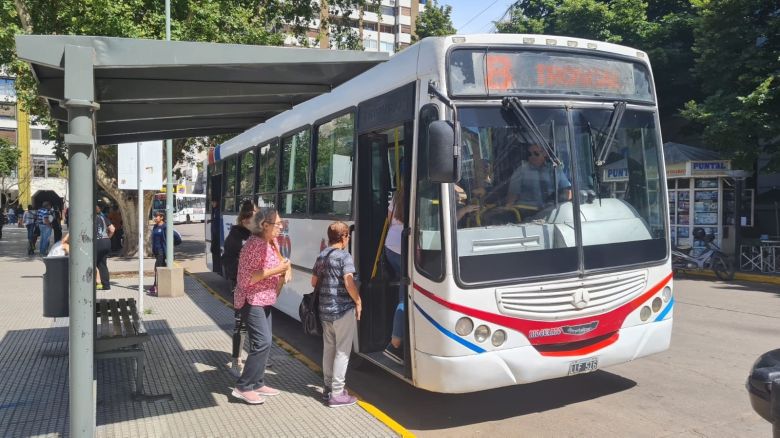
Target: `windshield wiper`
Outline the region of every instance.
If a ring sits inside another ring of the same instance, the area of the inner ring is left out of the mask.
[[[542,134],[539,128],[533,120],[521,100],[517,97],[505,97],[502,101],[503,106],[512,110],[515,115],[527,128],[536,142],[545,152],[547,156],[552,162],[555,167],[562,166],[562,162],[554,150],[546,140]]]
[[[610,118],[607,129],[604,136],[604,141],[599,150],[598,156],[594,157],[596,166],[600,167],[604,165],[612,145],[619,126],[626,109],[626,101],[619,101],[614,104],[615,108]]]
[[[596,139],[590,122],[587,122],[586,126],[587,126],[591,144],[591,153],[594,158],[593,177],[595,182],[596,194],[599,201],[599,205],[601,205],[601,198],[600,194],[601,190],[601,166],[595,159],[598,152],[597,148]]]

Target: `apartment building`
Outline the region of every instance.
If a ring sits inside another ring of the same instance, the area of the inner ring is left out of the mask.
[[[38,207],[45,199],[60,207],[67,201],[68,180],[65,169],[54,155],[53,142],[48,140],[47,126],[31,123],[29,115],[18,108],[14,86],[14,78],[7,74],[4,70],[0,70],[0,137],[15,145],[20,149],[21,155],[17,169],[12,176],[1,181],[2,203],[18,199],[22,205],[33,204]]]
[[[427,0],[382,0],[377,5],[371,5],[362,11],[353,11],[346,19],[349,25],[361,39],[365,51],[379,51],[393,54],[412,44],[412,37],[417,17],[424,8]],[[307,34],[310,46],[321,47],[319,40],[319,32],[320,20],[314,20]],[[289,46],[300,45],[294,36],[289,36],[284,44]],[[337,48],[335,43],[331,41],[329,48]]]

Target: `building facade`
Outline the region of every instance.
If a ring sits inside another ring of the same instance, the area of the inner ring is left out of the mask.
[[[352,11],[347,18],[349,27],[360,37],[365,51],[375,51],[393,54],[411,45],[416,19],[425,6],[426,0],[382,0],[376,5],[372,5],[362,11]],[[320,20],[313,20],[307,34],[310,46],[317,47],[324,47],[319,40],[319,32]],[[300,45],[294,36],[289,36],[284,44],[289,46]],[[328,47],[333,49],[337,48],[335,42],[330,41]]]
[[[0,137],[19,148],[21,154],[16,172],[8,178],[1,180],[2,204],[17,201],[24,206],[32,203],[36,208],[46,200],[61,208],[68,201],[68,184],[66,169],[54,155],[54,142],[48,140],[49,134],[46,126],[36,124],[31,122],[29,115],[18,106],[14,88],[14,78],[7,74],[4,70],[0,70]]]

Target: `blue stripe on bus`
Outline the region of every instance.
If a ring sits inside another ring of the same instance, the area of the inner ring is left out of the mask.
[[[674,298],[672,297],[669,303],[665,309],[659,314],[655,321],[656,322],[663,320],[666,316],[671,310],[674,304]]]
[[[449,331],[442,326],[438,323],[430,316],[415,302],[415,306],[422,315],[436,328],[447,336],[466,347],[473,351],[479,353],[483,353],[487,351],[476,345],[465,340],[456,334]]]

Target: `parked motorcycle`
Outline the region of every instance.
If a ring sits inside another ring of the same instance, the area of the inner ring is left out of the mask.
[[[706,249],[697,256],[690,255],[691,248],[684,248],[674,247],[672,250],[672,266],[675,271],[684,270],[694,270],[701,271],[705,269],[712,269],[718,279],[725,281],[733,280],[735,272],[735,267],[733,262],[714,242],[714,236],[706,234],[703,228],[699,227],[693,229],[694,240],[703,241]]]

